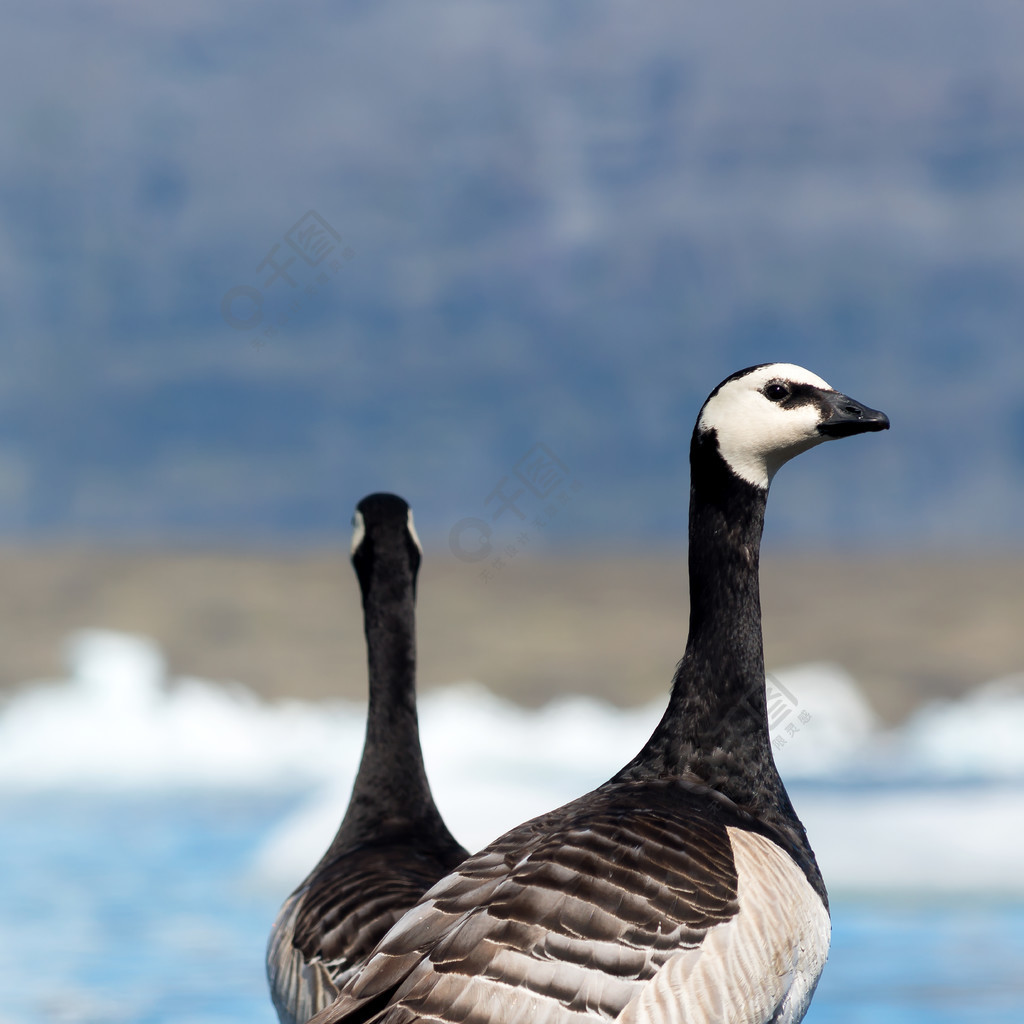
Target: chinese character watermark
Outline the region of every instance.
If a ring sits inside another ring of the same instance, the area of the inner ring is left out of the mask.
[[[484,583],[492,580],[497,572],[529,545],[534,538],[582,488],[582,484],[571,477],[568,467],[544,443],[536,443],[512,466],[512,476],[503,476],[483,501],[483,515],[466,517],[454,524],[449,533],[449,547],[456,558],[469,563],[483,562],[479,574]],[[508,535],[498,539],[495,524],[500,520],[510,529]]]
[[[774,750],[779,750],[785,747],[788,741],[798,734],[802,725],[807,724],[813,716],[806,708],[799,709],[799,698],[771,673],[766,673],[765,686],[765,698],[768,728]],[[755,715],[760,711],[754,701],[743,701],[729,713],[733,713],[740,707],[744,707]]]
[[[335,248],[341,241],[341,237],[315,210],[310,210],[285,233],[284,239],[302,259],[311,267],[318,266]]]
[[[349,247],[340,248],[343,237],[322,217],[311,208],[282,236],[288,250],[279,242],[273,244],[268,253],[256,267],[256,274],[260,276],[258,285],[241,284],[226,290],[221,301],[221,315],[227,325],[239,331],[258,331],[250,343],[259,349],[290,321],[291,316],[301,311],[305,301],[329,285],[330,281],[356,253]],[[304,267],[313,269],[322,268],[314,278]],[[267,309],[268,299],[277,300],[273,310]],[[296,266],[297,258],[303,261]]]

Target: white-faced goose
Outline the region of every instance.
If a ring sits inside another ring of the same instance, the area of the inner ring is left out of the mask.
[[[788,364],[768,364],[739,371],[718,386],[702,407],[691,445],[690,544],[690,628],[685,653],[675,673],[668,708],[647,744],[634,759],[599,789],[505,834],[432,888],[387,936],[315,1024],[420,1021],[475,1024],[564,1024],[612,1020],[640,1024],[792,1024],[803,1018],[827,955],[831,931],[826,891],[812,851],[775,767],[768,732],[758,580],[758,558],[768,486],[774,473],[787,459],[825,440],[888,427],[887,417],[842,395],[807,370]]]
[[[415,690],[415,591],[421,551],[408,504],[392,494],[372,494],[358,503],[353,522],[352,561],[361,587],[369,671],[369,701],[365,743],[349,806],[334,840],[319,863],[283,905],[271,932],[267,953],[267,969],[272,997],[282,1024],[300,1024],[331,1003],[346,978],[357,968],[389,928],[438,880],[464,859],[468,853],[452,838],[435,805],[425,773],[418,732]]]

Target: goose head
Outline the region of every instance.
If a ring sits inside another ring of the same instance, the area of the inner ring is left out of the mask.
[[[695,432],[695,440],[714,440],[719,455],[733,474],[750,484],[766,490],[778,469],[796,455],[828,440],[865,432],[889,429],[889,419],[884,413],[870,408],[837,391],[821,378],[802,367],[786,363],[767,363],[741,370],[727,378],[711,393],[700,412]]]
[[[376,493],[366,496],[357,504],[352,522],[351,560],[365,594],[372,577],[386,574],[397,582],[412,580],[414,585],[422,555],[422,548],[415,529],[412,510],[404,500],[396,495],[387,493]]]

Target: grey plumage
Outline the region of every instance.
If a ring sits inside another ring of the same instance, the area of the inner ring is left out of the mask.
[[[643,1000],[668,1013],[666,1021],[741,1021],[740,1009],[770,1002],[770,1010],[754,1020],[768,1021],[784,1004],[800,975],[817,978],[827,946],[827,912],[822,901],[766,829],[729,803],[710,800],[703,784],[673,779],[642,783],[609,783],[588,797],[514,829],[436,885],[389,934],[374,955],[370,969],[354,978],[336,1005],[315,1020],[402,1022],[427,1021],[491,1024],[519,1021],[577,1024],[598,1019],[647,1021]],[[750,913],[744,904],[739,868],[746,865],[738,845],[755,835],[761,860],[782,862],[777,900],[809,938],[806,951],[791,948],[794,929],[777,913]],[[701,952],[712,933],[730,950],[729,969]],[[671,1017],[678,987],[694,1005],[686,1018]],[[764,963],[787,960],[774,985],[765,986]],[[699,966],[707,976],[702,993],[685,984]],[[797,1005],[802,1012],[814,986],[806,982]],[[714,1008],[732,1005],[735,1016],[718,1016]],[[683,977],[674,984],[670,968]]]

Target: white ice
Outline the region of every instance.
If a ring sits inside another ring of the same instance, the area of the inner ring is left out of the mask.
[[[815,664],[776,670],[769,675],[770,715],[777,759],[831,888],[861,891],[931,889],[1024,892],[1019,852],[1024,841],[1024,676],[994,683],[959,701],[924,707],[900,729],[883,731],[852,678],[837,665]],[[190,787],[295,790],[301,807],[268,840],[254,864],[254,876],[281,888],[296,884],[324,850],[344,810],[362,747],[365,707],[362,703],[263,702],[240,685],[168,678],[160,651],[146,638],[91,630],[68,640],[68,678],[26,687],[0,705],[0,789],[163,790]],[[424,753],[436,800],[457,837],[474,850],[509,827],[584,793],[610,776],[640,748],[663,711],[665,699],[629,711],[584,698],[561,699],[535,711],[520,708],[469,682],[426,694],[419,705]]]

